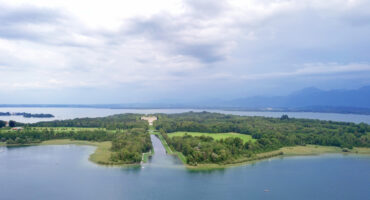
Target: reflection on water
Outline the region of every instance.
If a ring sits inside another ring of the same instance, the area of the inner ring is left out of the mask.
[[[181,161],[177,156],[167,154],[165,149],[160,140],[157,136],[153,135],[151,135],[151,139],[154,151],[154,155],[148,160],[148,164],[144,165],[144,167],[148,166],[149,167],[155,167],[174,168],[184,168]]]

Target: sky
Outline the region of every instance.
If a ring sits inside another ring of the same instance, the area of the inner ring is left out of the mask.
[[[234,99],[243,97],[284,95],[308,87],[315,87],[326,90],[337,89],[354,89],[370,84],[370,0],[183,0],[134,0],[106,0],[102,1],[80,0],[0,0],[0,104],[32,103],[67,104],[105,104],[167,102],[176,103]]]

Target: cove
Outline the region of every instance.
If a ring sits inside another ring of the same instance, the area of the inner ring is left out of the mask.
[[[0,199],[8,200],[19,199],[61,199],[87,199],[91,200],[110,199],[144,200],[191,199],[300,199],[367,199],[370,195],[370,156],[333,154],[317,156],[304,156],[275,158],[248,165],[219,170],[205,171],[188,171],[175,156],[167,155],[158,138],[151,136],[155,153],[148,163],[138,167],[123,168],[119,167],[106,167],[97,165],[88,161],[89,156],[96,148],[89,146],[65,145],[15,147],[0,147]]]

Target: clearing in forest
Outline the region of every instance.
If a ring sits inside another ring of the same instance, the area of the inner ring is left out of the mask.
[[[213,138],[216,140],[227,139],[225,138],[232,137],[238,137],[242,139],[244,143],[248,141],[254,141],[256,140],[252,138],[252,136],[244,134],[236,133],[231,133],[233,132],[227,133],[210,133],[192,132],[186,132],[178,131],[180,132],[168,133],[169,138],[170,137],[180,136],[184,136],[186,134],[193,136],[208,136]]]

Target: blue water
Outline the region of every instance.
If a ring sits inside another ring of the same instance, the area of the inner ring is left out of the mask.
[[[174,113],[180,113],[184,112],[193,111],[200,112],[205,110],[199,109],[108,109],[86,108],[17,108],[9,107],[11,108],[0,107],[0,112],[19,112],[38,113],[42,113],[53,114],[56,118],[25,118],[21,116],[0,116],[0,120],[15,120],[19,122],[31,123],[41,121],[58,120],[79,118],[84,117],[102,117],[115,114],[128,113],[153,114],[151,113],[165,113],[169,114]],[[205,111],[222,113],[227,114],[232,114],[246,116],[257,116],[276,117],[280,117],[284,114],[288,114],[289,117],[300,118],[314,119],[327,120],[358,123],[362,122],[370,124],[370,115],[343,114],[331,113],[323,113],[301,112],[263,112],[241,111],[208,110],[206,108]]]
[[[333,154],[329,155],[275,158],[249,165],[222,170],[206,171],[190,171],[184,168],[176,157],[167,155],[158,139],[152,136],[155,153],[149,163],[135,168],[106,167],[96,165],[88,161],[88,156],[94,151],[94,147],[87,146],[65,145],[18,147],[9,148],[0,146],[0,199],[8,200],[19,199],[30,199],[45,200],[56,199],[60,200],[71,199],[99,200],[103,199],[116,200],[169,200],[210,199],[214,200],[235,199],[281,199],[288,200],[307,199],[344,200],[369,199],[370,193],[370,156]]]

